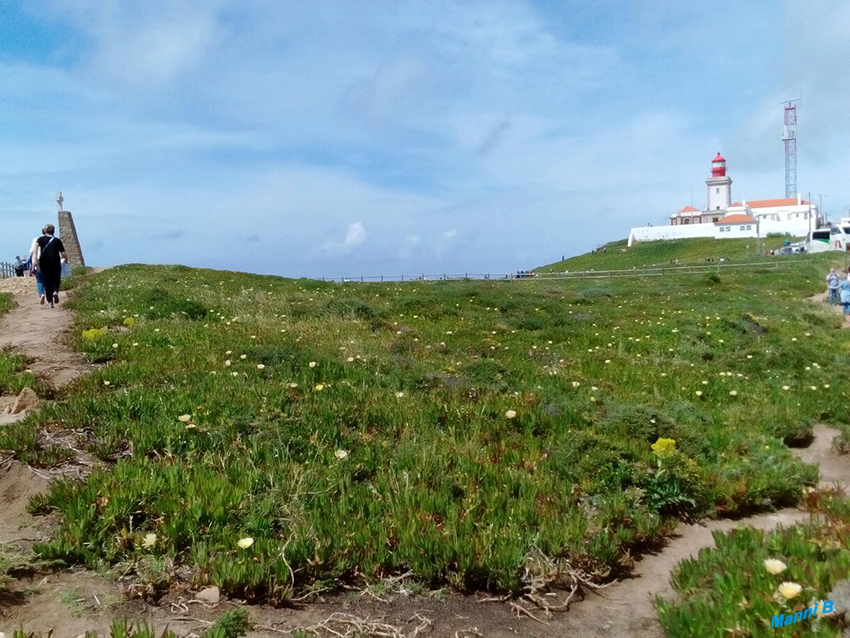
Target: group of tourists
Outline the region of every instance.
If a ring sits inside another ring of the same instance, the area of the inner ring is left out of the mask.
[[[36,278],[37,293],[42,305],[47,304],[52,308],[55,303],[59,303],[59,292],[62,277],[69,275],[70,268],[62,241],[55,236],[55,227],[51,224],[47,224],[42,230],[42,235],[33,239],[30,249],[28,258],[25,262],[20,256],[16,256],[14,266],[16,275],[20,277],[27,275]]]
[[[835,268],[831,268],[826,277],[828,292],[829,305],[842,305],[845,316],[850,315],[850,268],[845,272],[839,273]]]

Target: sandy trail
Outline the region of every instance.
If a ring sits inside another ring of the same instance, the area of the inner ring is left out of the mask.
[[[357,600],[342,596],[331,596],[327,602],[310,604],[299,610],[252,606],[251,617],[257,625],[278,627],[278,632],[258,628],[250,636],[281,636],[280,631],[314,624],[337,612],[384,618],[391,624],[407,627],[415,612],[431,620],[434,626],[427,636],[546,637],[615,638],[622,637],[663,638],[652,602],[655,595],[670,595],[669,578],[677,563],[714,544],[712,533],[742,526],[770,529],[804,520],[807,514],[792,508],[733,521],[721,520],[695,525],[682,524],[661,550],[643,557],[635,565],[633,577],[615,583],[573,605],[544,624],[525,617],[517,618],[505,603],[479,603],[475,597],[451,594],[443,601],[423,597],[395,598],[389,605],[361,595]],[[52,627],[56,638],[74,637],[91,628],[105,635],[113,617],[153,619],[160,631],[167,625],[179,635],[200,634],[207,625],[199,619],[211,619],[232,603],[222,603],[216,610],[192,603],[188,614],[179,612],[164,602],[158,607],[123,601],[120,587],[108,578],[80,570],[37,575],[30,581],[21,581],[11,595],[0,595],[0,632],[22,627],[29,631],[46,631]],[[65,344],[74,317],[61,305],[52,310],[38,305],[31,280],[0,280],[0,291],[14,291],[18,306],[0,320],[0,346],[8,345],[31,358],[30,368],[47,384],[58,389],[93,368]],[[0,464],[0,545],[24,550],[49,534],[49,521],[35,520],[25,512],[29,498],[46,490],[49,484],[25,466],[9,461]],[[815,427],[813,445],[793,452],[805,461],[819,465],[822,485],[850,484],[850,456],[838,456],[830,446],[838,431],[824,426]],[[167,602],[184,602],[192,596],[174,594]]]

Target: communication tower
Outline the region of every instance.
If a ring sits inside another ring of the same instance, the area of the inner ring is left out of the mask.
[[[782,139],[784,143],[785,151],[785,198],[797,198],[797,192],[796,129],[797,121],[797,107],[801,105],[802,101],[802,97],[794,100],[783,102],[784,112],[784,127]]]

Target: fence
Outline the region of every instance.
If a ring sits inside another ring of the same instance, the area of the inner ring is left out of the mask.
[[[731,264],[727,263],[718,263],[683,266],[664,266],[615,270],[600,270],[540,273],[527,272],[523,274],[488,273],[484,274],[473,273],[453,274],[390,275],[320,278],[321,281],[345,283],[438,281],[451,280],[530,280],[597,279],[651,277],[684,274],[701,274],[739,268],[782,269],[801,263],[805,257],[796,257],[792,260],[777,260]]]
[[[6,278],[15,276],[15,272],[14,265],[10,263],[6,262],[0,262],[0,278]]]

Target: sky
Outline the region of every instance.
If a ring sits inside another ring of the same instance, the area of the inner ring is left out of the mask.
[[[846,215],[850,204],[850,6],[845,0],[750,0],[741,3],[593,0],[391,0],[212,0],[189,2],[174,0],[0,0],[0,261],[24,252],[43,224],[56,221],[55,192],[61,190],[74,217],[87,264],[166,263],[307,277],[452,273],[504,273],[536,267],[628,235],[629,227],[662,222],[686,204],[705,205],[705,182],[716,151],[726,156],[734,200],[783,197],[782,101],[803,95],[798,128],[798,190],[819,198],[831,219]]]

